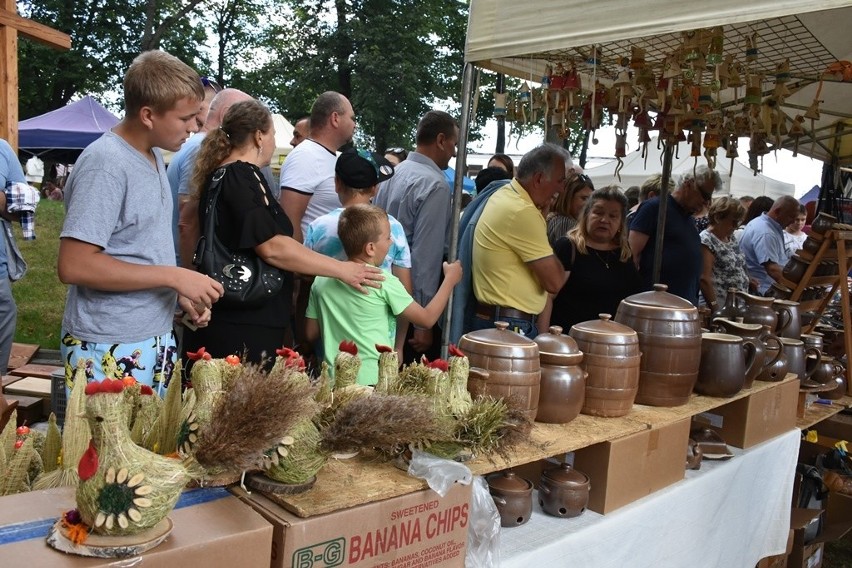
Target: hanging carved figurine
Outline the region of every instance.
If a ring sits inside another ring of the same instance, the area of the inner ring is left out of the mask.
[[[804,127],[805,119],[802,115],[796,115],[792,122],[789,132],[789,136],[794,140],[793,157],[796,157],[798,154],[799,140],[805,133]]]
[[[823,85],[823,81],[821,79],[813,100],[804,115],[804,118],[810,119],[811,129],[811,137],[812,141],[811,154],[813,154],[816,140],[815,133],[815,120],[820,120],[820,103],[824,102],[823,100],[819,99]]]
[[[527,107],[530,106],[531,100],[530,87],[525,81],[519,91],[518,100],[519,104],[518,107],[520,112],[515,119],[521,124],[527,124],[529,116],[527,112]]]
[[[703,145],[705,150],[704,156],[710,169],[716,169],[717,150],[721,144],[721,115],[715,112],[707,115],[706,128]]]
[[[581,91],[582,86],[580,76],[572,59],[569,69],[566,71],[563,86],[563,90],[567,95],[567,106],[569,109],[578,107],[580,105],[578,96]]]

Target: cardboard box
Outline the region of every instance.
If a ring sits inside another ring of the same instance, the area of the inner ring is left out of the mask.
[[[176,508],[169,515],[175,527],[162,544],[135,558],[115,559],[90,558],[61,553],[46,545],[45,539],[51,526],[63,512],[75,507],[74,489],[68,487],[20,494],[0,498],[0,565],[11,567],[50,567],[134,566],[171,568],[197,566],[228,566],[268,568],[273,533],[272,526],[253,510],[222,488],[187,491],[181,497]]]
[[[821,564],[823,542],[815,539],[809,539],[807,535],[815,533],[814,527],[819,525],[823,510],[794,508],[791,511],[791,530],[793,534],[792,546],[787,559],[787,568],[818,568]]]
[[[258,492],[248,494],[237,486],[230,490],[265,517],[274,527],[271,567],[328,568],[345,564],[349,568],[363,567],[390,568],[417,568],[429,566],[464,566],[470,510],[471,486],[455,485],[443,499],[430,489],[309,518],[299,518]]]
[[[693,421],[716,430],[727,444],[740,448],[748,448],[796,428],[796,424],[799,384],[799,380],[788,380],[774,385],[770,388],[754,393],[749,396],[695,416]]]
[[[574,467],[590,477],[591,488],[588,508],[603,515],[683,479],[690,425],[690,420],[686,418],[674,423],[580,449],[575,452]]]

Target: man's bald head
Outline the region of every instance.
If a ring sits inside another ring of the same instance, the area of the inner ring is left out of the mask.
[[[234,104],[246,100],[251,100],[252,97],[239,89],[227,88],[219,92],[211,102],[208,116],[203,129],[208,132],[219,127],[226,112]]]
[[[782,228],[793,222],[799,213],[800,205],[797,199],[792,196],[786,195],[776,199],[767,215],[772,218],[780,224]]]

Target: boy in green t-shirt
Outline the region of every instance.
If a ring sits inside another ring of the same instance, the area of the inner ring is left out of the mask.
[[[306,315],[306,329],[309,342],[322,337],[325,359],[331,366],[341,340],[351,340],[356,343],[362,363],[358,378],[358,384],[371,385],[377,383],[378,357],[375,344],[394,346],[396,339],[390,335],[395,318],[400,315],[413,324],[428,328],[434,325],[447,304],[451,290],[461,280],[462,272],[460,262],[443,263],[444,280],[433,298],[425,308],[416,303],[397,278],[385,270],[382,288],[371,288],[366,296],[333,279],[317,276],[311,289]],[[386,256],[391,243],[390,226],[386,212],[377,206],[360,204],[345,209],[340,216],[338,234],[350,262],[364,263],[378,267]]]

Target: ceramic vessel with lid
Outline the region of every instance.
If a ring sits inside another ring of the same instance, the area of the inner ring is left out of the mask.
[[[600,314],[600,319],[581,322],[571,327],[570,336],[575,339],[579,348],[584,354],[582,366],[587,373],[585,399],[581,412],[585,414],[608,417],[622,416],[628,413],[632,407],[638,387],[641,352],[636,332],[627,326],[611,321],[611,314]]]
[[[494,329],[471,331],[460,338],[458,347],[467,355],[470,362],[468,389],[472,396],[488,395],[493,397],[506,399],[507,404],[523,412],[530,421],[535,420],[539,398],[541,372],[538,347],[535,342],[508,329],[508,323],[497,321]]]
[[[588,503],[590,490],[590,481],[587,475],[576,470],[567,463],[563,463],[556,467],[543,471],[538,488],[539,503],[543,511],[549,515],[568,518],[578,516],[583,513]]]
[[[532,512],[532,497],[533,483],[526,479],[519,477],[512,471],[506,471],[489,475],[486,479],[493,499],[500,515],[502,527],[513,527],[522,525],[528,521]]]
[[[642,354],[638,392],[636,398],[637,403],[658,406],[678,406],[687,403],[697,380],[701,350],[701,328],[698,309],[690,302],[666,291],[668,287],[663,284],[654,284],[654,290],[629,296],[621,301],[614,320],[631,328],[637,332]]]
[[[535,421],[547,423],[566,423],[576,418],[582,408],[585,397],[586,373],[580,365],[583,359],[583,354],[579,349],[575,340],[564,333],[560,326],[550,326],[548,333],[539,334],[534,340],[539,348],[541,367],[541,377],[539,403]]]

